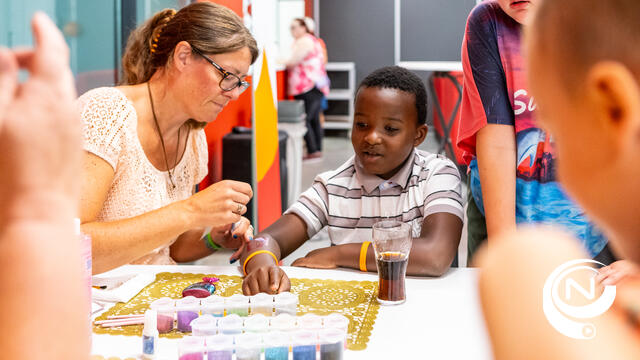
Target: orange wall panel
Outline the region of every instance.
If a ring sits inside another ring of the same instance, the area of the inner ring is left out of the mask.
[[[243,1],[241,0],[198,0],[198,2],[208,1],[211,2],[221,5],[225,6],[234,11],[238,16],[243,17]]]

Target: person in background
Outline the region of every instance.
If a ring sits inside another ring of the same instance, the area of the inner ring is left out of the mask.
[[[298,100],[304,100],[307,132],[304,137],[307,148],[307,154],[304,158],[305,160],[322,158],[322,146],[323,132],[319,116],[322,106],[322,100],[329,90],[327,81],[322,81],[327,78],[325,66],[326,56],[320,41],[315,37],[307,26],[304,18],[297,18],[292,21],[290,30],[294,40],[290,57],[282,62],[288,67],[288,93]]]
[[[528,34],[526,44],[531,88],[539,104],[541,125],[551,131],[558,154],[558,177],[567,190],[606,233],[614,250],[635,267],[640,263],[640,192],[638,187],[640,151],[640,56],[637,48],[630,45],[640,37],[640,3],[636,0],[543,0],[540,4]],[[564,309],[586,310],[589,306],[594,314],[588,318],[566,317],[563,331],[582,339],[576,340],[557,331],[545,317],[543,292],[553,270],[570,260],[589,258],[588,254],[568,235],[550,231],[531,230],[502,236],[487,252],[478,256],[481,267],[479,290],[495,359],[640,359],[640,279],[637,275],[623,277],[615,286],[615,300],[610,308],[596,308],[596,301],[602,302],[602,286],[594,286],[593,279],[579,278],[581,274],[591,277],[593,272],[575,270],[565,277],[555,278],[564,283],[570,278],[592,293],[582,294],[572,288],[572,296],[565,295],[565,286],[559,287],[558,301],[552,300],[551,290],[547,295],[551,306],[565,302],[559,315],[564,316]]]
[[[294,262],[294,266],[324,269],[342,267],[377,272],[373,247],[370,243],[373,223],[390,218],[410,224],[414,241],[407,263],[407,274],[417,276],[440,276],[448,270],[456,254],[463,225],[463,202],[459,172],[454,164],[444,157],[416,149],[424,140],[427,133],[426,118],[427,101],[426,90],[420,77],[403,68],[394,66],[379,69],[370,74],[362,81],[355,95],[355,111],[351,138],[355,155],[337,169],[319,174],[314,182],[282,216],[247,245],[241,257],[244,271],[243,293],[276,292],[287,290],[290,285],[288,278],[277,263],[326,226],[332,246],[314,250]]]
[[[84,286],[80,242],[74,231],[74,219],[78,213],[81,160],[81,124],[78,115],[74,110],[75,88],[69,64],[69,51],[62,34],[48,17],[40,12],[33,16],[32,28],[36,48],[11,51],[0,47],[0,174],[0,293],[2,297],[0,301],[0,341],[1,357],[8,359],[55,359],[64,360],[85,359],[89,357],[91,331],[89,325],[89,289]],[[29,78],[20,84],[18,78],[19,68],[29,72]]]
[[[93,89],[80,97],[78,103],[84,123],[84,146],[85,150],[81,208],[82,231],[92,236],[94,273],[99,273],[128,263],[141,264],[172,264],[201,258],[222,247],[238,248],[253,235],[247,219],[242,216],[253,193],[249,184],[232,181],[222,181],[194,194],[195,188],[207,174],[208,154],[204,126],[213,121],[223,108],[251,85],[244,80],[258,53],[256,42],[237,15],[225,7],[207,2],[190,4],[178,11],[167,9],[159,12],[130,34],[122,61],[124,78],[122,86]]]
[[[468,18],[462,48],[462,58],[464,79],[458,143],[469,166],[468,233],[468,258],[471,263],[475,250],[488,238],[490,242],[496,235],[514,228],[518,224],[540,223],[557,225],[570,231],[580,240],[590,256],[606,264],[612,263],[614,258],[601,231],[588,220],[583,211],[570,198],[556,179],[556,159],[551,136],[537,124],[536,103],[526,78],[527,68],[522,57],[521,44],[522,31],[527,25],[530,14],[539,1],[494,0],[482,2],[474,8]]]
[[[321,77],[316,83],[316,85],[321,91],[323,95],[321,106],[321,110],[319,114],[319,119],[321,128],[324,128],[324,124],[325,120],[324,111],[328,109],[328,103],[327,96],[330,90],[330,81],[328,76],[326,72],[326,66],[328,62],[328,53],[326,43],[316,33],[316,27],[315,22],[312,18],[308,17],[304,17],[305,24],[311,35],[313,35],[320,44],[322,48],[323,52],[324,61],[325,69],[325,76]]]

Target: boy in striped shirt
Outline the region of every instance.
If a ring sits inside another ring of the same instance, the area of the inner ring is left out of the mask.
[[[290,286],[288,277],[278,266],[277,261],[291,253],[327,225],[332,246],[315,250],[295,261],[292,265],[314,268],[328,268],[343,267],[360,269],[360,257],[366,257],[366,271],[376,271],[374,253],[371,245],[364,249],[362,243],[371,240],[373,223],[385,219],[399,220],[411,225],[414,239],[406,274],[421,276],[440,276],[450,267],[456,253],[462,229],[463,207],[460,176],[454,164],[444,157],[415,149],[426,137],[426,90],[420,78],[404,68],[394,66],[379,69],[367,76],[359,86],[355,99],[355,112],[351,137],[355,155],[337,169],[318,175],[313,184],[283,216],[249,243],[241,258],[245,276],[242,289],[245,294],[270,293],[288,290]]]

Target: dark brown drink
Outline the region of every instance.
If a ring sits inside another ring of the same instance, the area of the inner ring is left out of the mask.
[[[398,304],[405,301],[405,277],[408,260],[407,255],[397,252],[384,252],[379,254],[377,262],[379,277],[379,287],[378,298],[382,304]]]

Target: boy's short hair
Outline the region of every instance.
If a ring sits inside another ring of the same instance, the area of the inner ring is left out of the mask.
[[[404,68],[397,66],[389,66],[375,70],[363,79],[356,92],[356,99],[358,92],[362,87],[387,88],[400,90],[414,95],[417,114],[417,123],[420,125],[426,124],[427,110],[427,98],[426,89],[421,79],[414,73]]]
[[[550,55],[558,67],[558,75],[569,91],[575,92],[584,80],[587,71],[597,62],[610,60],[622,63],[640,80],[640,52],[637,47],[637,42],[640,37],[640,0],[542,0],[537,10],[533,25],[535,47],[538,52]]]

